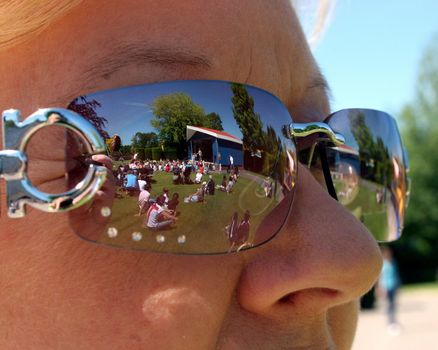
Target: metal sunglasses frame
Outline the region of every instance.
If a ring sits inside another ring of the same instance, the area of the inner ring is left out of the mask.
[[[91,164],[85,177],[72,189],[66,192],[57,194],[51,194],[43,192],[34,187],[29,179],[27,171],[28,165],[28,160],[25,150],[30,139],[37,131],[44,127],[57,125],[71,130],[83,139],[89,155],[93,154],[104,153],[106,149],[104,142],[92,124],[78,114],[68,109],[56,108],[45,108],[37,111],[22,121],[20,111],[13,109],[3,111],[2,119],[3,150],[0,150],[0,177],[6,181],[6,191],[7,213],[10,218],[23,218],[26,213],[25,206],[29,205],[42,211],[54,213],[68,211],[79,207],[90,201],[104,184],[107,177],[107,169],[103,166]],[[328,124],[320,122],[312,123],[292,123],[285,127],[289,138],[301,138],[316,134],[320,134],[319,142],[323,140],[336,145],[341,145],[345,143],[344,137],[340,134],[333,131]],[[317,143],[312,146],[312,153]]]
[[[25,204],[46,212],[63,212],[77,208],[91,200],[105,182],[107,175],[107,170],[104,166],[90,165],[86,176],[72,189],[66,192],[57,194],[51,194],[43,192],[34,187],[27,174],[28,160],[25,150],[30,139],[37,131],[44,127],[57,125],[71,130],[85,141],[85,146],[90,154],[101,153],[105,151],[105,144],[93,126],[78,114],[66,109],[49,108],[38,110],[23,121],[19,111],[12,109],[4,111],[2,117],[2,132],[4,149],[0,151],[0,178],[6,179],[6,199],[9,218],[20,218],[25,216]]]

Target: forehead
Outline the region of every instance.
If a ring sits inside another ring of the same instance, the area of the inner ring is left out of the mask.
[[[325,93],[316,67],[310,54],[296,18],[288,2],[283,0],[263,1],[251,0],[237,1],[202,1],[188,0],[182,1],[165,0],[161,1],[107,1],[103,7],[101,1],[85,1],[69,12],[60,20],[53,24],[38,36],[14,50],[21,54],[19,62],[21,73],[12,71],[5,74],[21,81],[25,90],[21,92],[34,108],[43,104],[65,104],[77,95],[116,87],[159,81],[179,79],[215,79],[245,82],[258,86],[275,94],[296,114],[316,115],[326,108]],[[28,52],[39,52],[30,58]],[[33,77],[32,81],[24,81],[29,75]]]

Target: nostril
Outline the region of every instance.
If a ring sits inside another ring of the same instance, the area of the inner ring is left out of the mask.
[[[336,290],[328,288],[309,288],[311,289],[306,289],[287,294],[278,300],[278,304],[299,305],[303,305],[308,303],[312,303],[314,305],[321,305],[319,304],[329,305],[335,302],[340,299],[341,293]]]
[[[294,302],[294,294],[296,293],[290,293],[279,299],[278,303],[281,304],[293,304]]]
[[[333,297],[331,298],[338,297],[340,294],[341,293],[337,290],[329,288],[318,288],[316,289],[320,291],[318,292],[321,293],[325,295],[327,297]]]

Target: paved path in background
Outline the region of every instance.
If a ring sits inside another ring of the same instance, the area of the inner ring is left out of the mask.
[[[395,335],[390,333],[387,327],[385,309],[386,306],[382,303],[378,306],[376,310],[362,312],[359,318],[359,325],[353,350],[438,350],[438,289],[410,290],[400,292],[398,300],[398,309],[397,318],[401,326],[400,335]]]

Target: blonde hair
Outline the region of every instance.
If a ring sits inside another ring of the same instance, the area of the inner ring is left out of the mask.
[[[313,49],[323,37],[331,21],[336,4],[336,0],[291,0],[297,14],[301,22],[303,30],[306,35],[309,44]]]
[[[37,34],[43,30],[53,22],[59,19],[66,13],[83,1],[80,0],[0,0],[0,50],[13,46],[28,39],[30,37]],[[290,0],[294,7],[301,22],[309,43],[313,48],[322,37],[329,23],[335,6],[336,0]]]
[[[83,0],[0,0],[0,50],[17,44],[28,39],[30,36],[35,35],[79,4]]]

